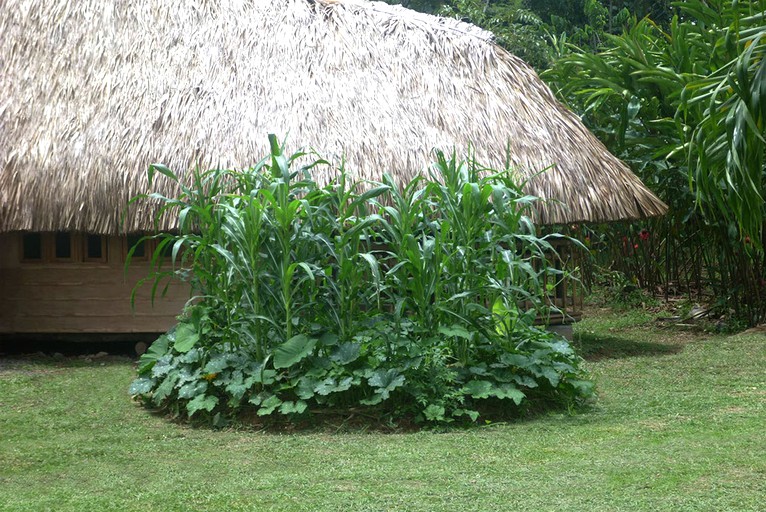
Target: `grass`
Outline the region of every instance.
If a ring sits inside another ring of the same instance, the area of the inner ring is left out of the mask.
[[[0,359],[0,511],[254,510],[265,511],[317,510],[488,511],[500,510],[559,511],[669,510],[680,511],[762,511],[766,485],[766,444],[762,430],[766,417],[766,337],[759,335],[722,336],[658,327],[650,314],[600,312],[576,326],[579,346],[598,385],[599,400],[591,409],[576,414],[552,413],[513,423],[444,432],[368,433],[361,431],[285,433],[197,429],[167,421],[130,402],[125,391],[135,372],[131,360],[116,357],[88,362],[81,359]]]

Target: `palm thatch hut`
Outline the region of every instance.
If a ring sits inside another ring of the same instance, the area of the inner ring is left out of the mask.
[[[629,219],[663,214],[666,207],[567,110],[524,62],[495,45],[489,33],[468,24],[365,0],[242,0],[230,2],[195,0],[180,3],[163,0],[109,2],[54,0],[32,1],[6,0],[0,20],[0,254],[0,332],[126,332],[163,330],[171,323],[186,295],[180,290],[154,310],[141,298],[133,315],[126,299],[134,280],[147,270],[136,265],[126,281],[121,272],[129,235],[153,229],[151,211],[135,212],[121,225],[121,215],[129,198],[147,189],[145,170],[150,162],[162,162],[176,170],[189,170],[193,165],[245,167],[266,150],[266,133],[286,134],[292,147],[311,146],[330,158],[345,155],[347,165],[359,178],[376,179],[388,171],[404,184],[427,164],[431,149],[474,146],[477,159],[487,165],[502,166],[510,149],[511,164],[528,180],[527,191],[545,200],[536,211],[540,223]]]

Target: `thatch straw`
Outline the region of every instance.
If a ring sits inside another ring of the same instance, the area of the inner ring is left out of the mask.
[[[208,0],[168,1],[6,0],[0,22],[0,230],[74,230],[116,234],[122,210],[129,197],[146,190],[147,164],[159,161],[176,170],[188,170],[197,160],[204,166],[248,167],[267,150],[267,133],[287,135],[290,147],[312,146],[329,157],[345,154],[349,168],[360,178],[377,179],[386,171],[406,183],[428,164],[431,149],[475,146],[477,159],[487,165],[502,166],[509,146],[513,165],[526,177],[554,163],[555,167],[532,180],[526,189],[533,195],[561,200],[540,205],[538,215],[541,223],[617,220],[662,214],[667,208],[564,107],[526,64],[492,43],[490,34],[468,24],[417,13],[381,3],[361,1],[259,0],[224,2]],[[151,214],[131,215],[126,228],[131,231],[151,228]]]

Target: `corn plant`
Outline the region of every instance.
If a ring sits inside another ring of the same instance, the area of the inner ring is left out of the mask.
[[[559,273],[546,264],[553,250],[545,237],[538,237],[529,215],[533,198],[524,195],[506,170],[498,173],[438,152],[429,178],[419,178],[400,188],[389,175],[380,183],[353,183],[342,164],[334,181],[322,188],[310,177],[314,168],[330,164],[301,151],[288,157],[272,135],[270,154],[249,170],[195,171],[190,188],[165,166],[150,167],[150,182],[157,173],[179,184],[179,197],[146,196],[162,203],[160,215],[177,215],[179,231],[157,235],[155,285],[172,274],[189,281],[195,295],[175,328],[159,339],[143,359],[130,393],[189,417],[201,411],[215,421],[251,406],[261,415],[302,413],[310,408],[340,409],[364,405],[385,414],[409,414],[422,421],[450,421],[461,416],[476,420],[481,411],[509,401],[515,407],[534,395],[570,401],[587,397],[592,391],[567,343],[532,325],[535,318],[546,316],[543,280]],[[171,246],[174,267],[162,269],[162,251]]]

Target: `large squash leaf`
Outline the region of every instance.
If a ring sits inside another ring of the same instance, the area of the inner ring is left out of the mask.
[[[207,412],[211,412],[218,402],[218,398],[214,396],[199,394],[192,400],[187,403],[187,412],[191,418],[197,411],[202,410],[206,410]]]
[[[317,340],[301,334],[294,336],[284,343],[276,348],[273,359],[273,364],[275,369],[288,368],[297,363],[306,357],[311,354],[316,344]]]
[[[174,348],[178,352],[185,353],[192,349],[199,340],[199,333],[189,324],[180,324],[176,330]]]

